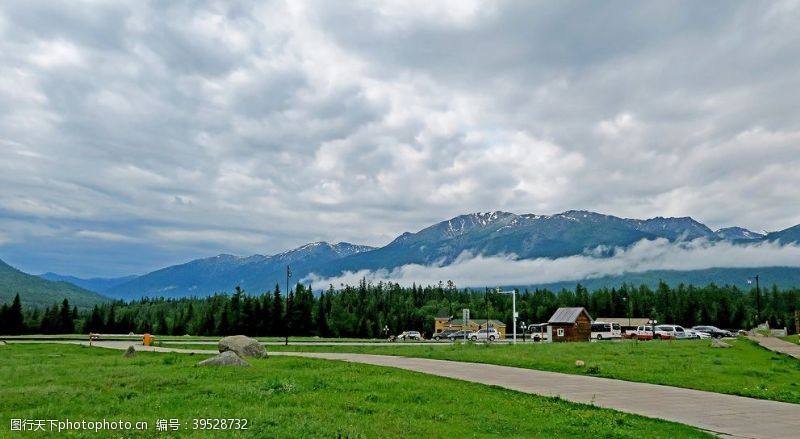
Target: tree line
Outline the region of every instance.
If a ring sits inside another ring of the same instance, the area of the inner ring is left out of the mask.
[[[459,289],[451,282],[430,286],[403,287],[391,282],[369,283],[363,280],[356,286],[331,287],[315,295],[310,287],[299,283],[285,295],[277,284],[273,291],[251,294],[238,287],[232,293],[200,298],[146,298],[129,302],[114,301],[80,311],[65,301],[44,309],[23,309],[18,294],[13,302],[0,307],[0,334],[41,333],[45,334],[82,333],[149,333],[167,335],[211,335],[244,334],[254,336],[307,336],[375,338],[386,336],[385,327],[392,335],[408,329],[433,334],[435,316],[461,317],[461,309],[469,308],[473,319],[497,319],[505,322],[510,331],[512,323],[511,296],[495,294],[490,290]],[[604,288],[590,292],[579,283],[575,289],[555,291],[540,289],[518,291],[517,301],[518,321],[529,323],[546,322],[558,307],[584,306],[593,317],[643,317],[686,326],[709,324],[728,329],[749,328],[767,320],[772,327],[788,327],[793,332],[795,310],[800,309],[800,289],[761,288],[758,302],[755,289],[742,290],[735,286],[706,286],[680,285],[672,287],[662,282],[656,287],[623,285],[619,288]]]

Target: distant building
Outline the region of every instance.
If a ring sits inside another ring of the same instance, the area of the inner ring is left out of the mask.
[[[465,328],[463,319],[453,319],[448,316],[440,316],[434,317],[435,323],[434,333],[438,333],[447,330],[460,330],[465,329],[475,331],[486,328],[487,319],[469,319]],[[506,334],[506,324],[499,320],[491,319],[489,322],[489,327],[493,327],[501,334],[501,338],[505,338]]]
[[[569,307],[567,308],[558,308],[551,318],[548,321],[548,330],[549,340],[553,342],[584,341],[589,341],[591,336],[591,325],[592,319],[584,307]]]

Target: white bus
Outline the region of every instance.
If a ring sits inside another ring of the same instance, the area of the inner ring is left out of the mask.
[[[621,339],[622,335],[621,328],[619,323],[612,323],[606,322],[596,321],[591,324],[591,338],[597,340],[613,339],[617,338]]]

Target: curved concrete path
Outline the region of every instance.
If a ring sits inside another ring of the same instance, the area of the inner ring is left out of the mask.
[[[788,342],[776,337],[767,337],[759,335],[757,336],[748,336],[748,338],[756,342],[761,346],[772,351],[788,355],[798,359],[800,359],[800,344]],[[800,437],[799,433],[797,437]]]
[[[728,438],[797,439],[800,435],[800,405],[666,386],[578,375],[574,375],[486,364],[416,358],[350,353],[270,352],[270,355],[292,356],[352,362],[391,367],[439,376],[496,386],[532,394],[556,396],[568,401],[590,404],[619,411],[686,424]],[[189,353],[211,355],[217,352],[206,350],[135,346],[136,350],[144,351]],[[128,342],[93,342],[98,347],[124,350],[132,344]],[[64,342],[87,345],[87,342]]]

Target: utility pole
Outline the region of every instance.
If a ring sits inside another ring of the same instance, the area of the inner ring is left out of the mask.
[[[759,276],[758,273],[755,277],[756,283],[756,304],[757,308],[756,319],[757,327],[760,323],[760,295],[759,280]]]
[[[488,335],[489,317],[490,319],[489,310],[488,291],[489,291],[487,286],[485,291],[486,303],[486,312],[487,312],[486,316],[487,316],[485,328],[486,330],[486,343],[488,343]],[[478,336],[480,332],[480,328],[479,327],[479,331]]]
[[[292,275],[289,264],[287,266],[286,277],[286,288],[285,292],[287,299],[287,310],[288,312],[288,306],[289,284],[289,280]],[[288,346],[288,338],[290,317],[287,312],[286,318],[284,325],[285,337],[285,346]]]

